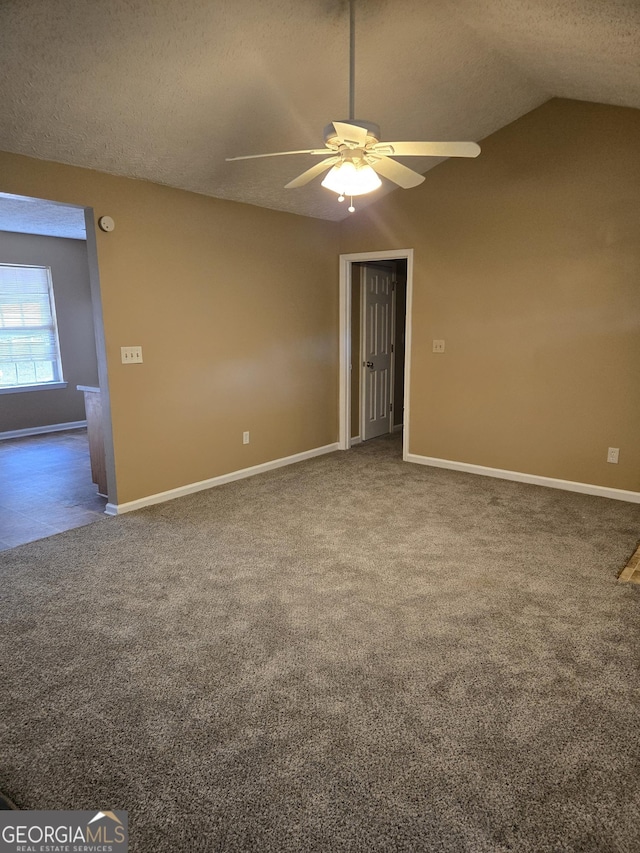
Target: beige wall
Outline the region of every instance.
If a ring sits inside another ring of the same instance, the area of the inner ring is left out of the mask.
[[[121,503],[334,442],[337,435],[337,225],[81,169],[0,153],[0,191],[94,207],[96,217],[108,213],[117,223],[113,233],[97,232],[98,252],[111,397],[118,499]],[[144,364],[124,366],[120,362],[120,346],[142,345]],[[242,431],[251,431],[251,444],[242,446]]]
[[[20,233],[0,232],[0,263],[49,266],[51,270],[64,378],[68,384],[66,389],[39,389],[34,391],[0,394],[0,432],[85,420],[83,393],[76,391],[77,384],[96,385],[98,380],[86,243],[82,240],[65,239]]]
[[[116,231],[97,235],[120,503],[326,444],[337,438],[337,253],[414,247],[411,453],[640,491],[640,449],[637,437],[640,408],[640,220],[640,112],[556,99],[485,140],[478,160],[451,160],[431,171],[421,188],[394,193],[340,226],[9,154],[0,154],[0,190],[89,206],[116,219]],[[144,365],[121,366],[120,345],[143,345]],[[620,447],[620,465],[605,463],[607,446]],[[432,338],[446,339],[445,355],[431,354]],[[251,430],[251,445],[241,445],[241,431]]]
[[[640,111],[555,99],[483,141],[478,160],[450,160],[429,172],[421,188],[396,192],[348,220],[342,227],[341,252],[358,252],[407,247],[415,248],[411,382],[411,453],[630,490],[640,490],[640,215]],[[620,463],[612,466],[605,461],[608,446],[620,447]],[[430,352],[432,338],[446,339],[446,352],[440,356]]]

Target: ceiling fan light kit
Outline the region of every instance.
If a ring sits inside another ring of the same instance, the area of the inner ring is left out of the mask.
[[[346,159],[333,166],[322,182],[322,186],[337,193],[340,201],[346,196],[356,196],[366,194],[380,187],[382,183],[375,171],[361,159],[354,161]]]
[[[325,148],[282,152],[227,158],[228,161],[271,157],[298,154],[321,156],[330,155],[286,184],[285,188],[297,188],[305,185],[323,173],[330,169],[320,185],[338,194],[338,202],[344,201],[345,196],[358,196],[372,192],[382,185],[381,176],[406,189],[417,186],[425,180],[424,176],[395,160],[392,156],[477,157],[481,148],[473,142],[380,142],[380,127],[372,122],[355,119],[354,97],[355,85],[355,0],[349,0],[350,21],[349,78],[349,119],[330,123],[324,130]],[[348,210],[354,212],[353,199]]]

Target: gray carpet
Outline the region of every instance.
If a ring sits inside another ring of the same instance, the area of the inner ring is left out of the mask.
[[[147,853],[210,851],[621,851],[640,851],[640,738],[639,663],[640,587],[615,583],[640,534],[640,506],[401,463],[397,438],[381,440],[63,534],[0,554],[2,606],[1,788],[22,808],[128,809],[132,850]]]

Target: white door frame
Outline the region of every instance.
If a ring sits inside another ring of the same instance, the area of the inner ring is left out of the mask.
[[[106,513],[111,515],[109,507],[117,505],[117,489],[109,383],[107,365],[106,345],[102,304],[102,295],[97,251],[96,220],[93,208],[85,206],[84,211],[90,287],[95,338],[101,403],[108,499]]]
[[[344,254],[340,255],[339,284],[339,449],[346,450],[350,448],[351,420],[351,367],[352,263],[371,261],[406,259],[407,263],[404,390],[404,402],[403,459],[406,460],[409,452],[409,428],[411,341],[411,324],[413,277],[413,249],[390,250]]]

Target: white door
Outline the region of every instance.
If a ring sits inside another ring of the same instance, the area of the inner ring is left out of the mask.
[[[387,268],[366,265],[361,268],[363,288],[363,328],[362,409],[363,415],[362,436],[365,441],[390,431],[390,413],[392,386],[392,308],[394,271],[391,266]]]

